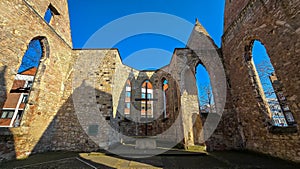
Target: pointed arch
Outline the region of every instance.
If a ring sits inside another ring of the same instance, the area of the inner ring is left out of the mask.
[[[153,86],[150,80],[146,80],[142,83],[141,88],[141,98],[144,99],[153,99]],[[143,100],[142,102],[141,100],[141,116],[142,118],[146,117],[149,118],[153,118],[153,101],[147,101]]]
[[[286,127],[295,124],[295,120],[292,113],[289,108],[287,101],[281,86],[282,86],[276,75],[276,71],[273,66],[271,62],[270,58],[264,45],[258,40],[252,40],[249,46],[245,48],[246,50],[246,56],[245,58],[250,69],[250,74],[256,90],[257,95],[256,97],[261,99],[262,106],[272,120],[272,125],[278,127]]]
[[[44,37],[37,37],[32,39],[29,43],[26,51],[24,54],[13,83],[13,85],[0,112],[0,127],[20,127],[21,123],[28,101],[30,98],[30,94],[32,90],[35,81],[40,81],[41,73],[42,75],[45,69],[45,65],[41,61],[49,57],[49,47],[47,39]],[[38,78],[36,78],[38,70],[39,72],[40,70]]]
[[[204,65],[200,62],[196,65],[196,67],[195,74],[197,87],[198,89],[198,96],[200,109],[200,113],[216,113],[216,109],[215,105],[213,92],[212,89],[211,82],[209,74]]]

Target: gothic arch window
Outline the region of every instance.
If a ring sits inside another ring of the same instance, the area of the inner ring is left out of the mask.
[[[125,117],[129,117],[130,116],[131,102],[131,84],[130,80],[128,80],[126,81],[125,96],[125,104],[124,113]]]
[[[149,80],[147,80],[143,82],[141,89],[141,98],[145,100],[142,100],[141,103],[141,117],[143,118],[145,117],[149,118],[153,118],[153,101],[149,100],[152,99],[153,99],[153,86]]]
[[[2,108],[0,112],[0,127],[19,127],[29,98],[29,95],[33,86],[33,83],[40,64],[41,58],[42,60],[43,55],[48,55],[48,46],[46,38],[39,37],[30,41],[27,49],[23,57],[19,68],[14,80],[13,85]],[[9,114],[6,117],[5,114]],[[42,71],[43,73],[43,68]]]
[[[168,99],[167,95],[167,91],[169,87],[169,83],[167,79],[166,81],[165,77],[162,81],[162,85],[163,101],[163,118],[167,118],[169,115],[169,113],[167,109],[167,99],[168,101],[167,97]]]
[[[245,48],[249,48],[251,53],[246,54],[246,59],[248,63],[248,67],[250,68],[250,74],[253,81],[256,89],[259,96],[258,97],[262,98],[262,101],[265,108],[272,120],[272,125],[279,127],[286,127],[295,123],[295,121],[291,111],[290,110],[286,98],[283,93],[282,86],[276,75],[275,70],[272,64],[264,46],[259,41],[255,40],[250,45],[250,46]]]
[[[215,113],[216,111],[212,89],[211,83],[210,82],[210,78],[208,73],[205,67],[200,63],[196,66],[196,71],[195,75],[196,77],[196,82],[198,90],[198,95],[200,107],[200,111],[202,114],[211,113]]]

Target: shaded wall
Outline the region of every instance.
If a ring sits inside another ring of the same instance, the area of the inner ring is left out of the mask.
[[[13,0],[11,1],[1,1],[0,6],[1,11],[0,16],[1,33],[0,42],[1,51],[0,54],[1,66],[6,66],[6,72],[3,77],[5,80],[5,88],[1,87],[0,92],[2,94],[8,93],[11,88],[24,54],[30,41],[36,38],[41,39],[43,48],[43,58],[41,61],[23,118],[21,126],[17,128],[11,128],[10,131],[14,136],[11,141],[14,146],[17,158],[20,158],[29,155],[56,114],[63,103],[62,98],[64,91],[64,83],[67,78],[70,67],[73,61],[71,55],[71,47],[59,36],[57,31],[48,25],[36,11],[24,1]],[[3,104],[3,99],[0,104]]]
[[[288,104],[296,120],[299,125],[300,119],[300,107],[299,103],[300,91],[299,85],[300,80],[299,53],[300,42],[299,37],[299,18],[300,2],[295,0],[279,1],[271,1],[251,0],[247,6],[236,6],[234,11],[242,11],[237,16],[230,12],[232,6],[227,3],[225,14],[225,20],[232,22],[230,26],[225,27],[223,38],[222,48],[225,66],[228,80],[228,84],[231,88],[230,93],[232,99],[226,104],[232,105],[236,112],[233,116],[237,117],[236,122],[227,121],[227,123],[237,123],[246,149],[256,151],[291,160],[300,161],[299,136],[299,130],[295,133],[283,128],[280,133],[274,133],[270,130],[271,126],[269,118],[265,116],[265,112],[261,96],[257,92],[256,86],[252,80],[251,74],[247,64],[248,57],[251,57],[251,44],[254,40],[258,40],[263,43],[274,67],[279,80],[283,86],[283,90],[286,96]],[[238,135],[229,135],[234,138],[239,137]],[[294,126],[296,130],[299,128]]]

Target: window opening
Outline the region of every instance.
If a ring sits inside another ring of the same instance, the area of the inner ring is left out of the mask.
[[[282,127],[286,127],[291,124],[296,123],[287,103],[286,98],[283,93],[281,85],[277,78],[274,68],[266,51],[265,47],[258,41],[254,41],[252,49],[252,61],[254,69],[253,71],[257,71],[258,77],[258,81],[257,79],[258,86],[262,86],[263,93],[262,97],[266,99],[267,104],[267,108],[270,111],[272,120],[274,126]]]

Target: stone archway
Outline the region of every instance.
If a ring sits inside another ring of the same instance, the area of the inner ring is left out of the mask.
[[[192,60],[188,64],[195,72],[196,66],[200,63],[205,67],[209,75],[212,88],[212,92],[214,96],[214,100],[216,112],[215,115],[211,114],[207,116],[205,121],[203,124],[203,128],[201,132],[203,139],[206,143],[206,145],[208,150],[219,149],[215,146],[223,144],[223,140],[224,141],[222,137],[217,136],[221,132],[215,132],[218,126],[224,111],[227,95],[227,82],[224,68],[223,64],[220,50],[215,44],[212,39],[206,31],[199,22],[197,22],[188,42],[187,47],[192,51],[194,56]]]

